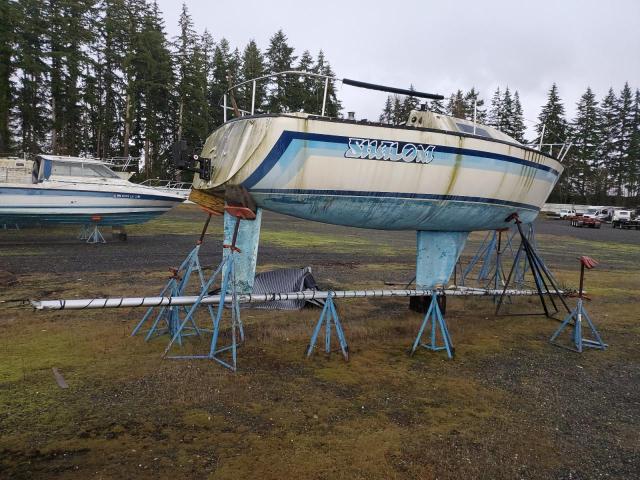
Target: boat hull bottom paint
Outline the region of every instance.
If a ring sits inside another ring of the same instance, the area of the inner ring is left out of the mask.
[[[417,238],[416,289],[430,289],[440,286],[446,286],[461,253],[464,248],[469,232],[451,232],[417,231]]]
[[[539,210],[526,208],[517,205],[484,203],[480,200],[441,200],[394,198],[375,196],[365,196],[302,194],[266,193],[251,191],[252,195],[259,207],[283,214],[324,223],[375,229],[388,230],[468,231],[499,229],[508,226],[505,219],[515,211],[524,223],[533,222]]]

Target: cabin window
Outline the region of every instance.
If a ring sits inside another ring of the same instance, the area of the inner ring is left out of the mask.
[[[103,165],[99,164],[89,164],[78,162],[52,162],[52,176],[80,177],[107,178],[119,178],[115,173]]]
[[[456,123],[457,128],[461,132],[469,134],[474,134],[474,127],[475,126],[461,123]],[[491,138],[491,136],[487,130],[476,126],[475,129],[475,135]]]

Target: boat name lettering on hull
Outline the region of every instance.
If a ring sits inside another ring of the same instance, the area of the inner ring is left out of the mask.
[[[135,199],[139,199],[142,197],[138,194],[120,193],[114,193],[113,196],[115,198],[122,198]]]
[[[343,155],[347,158],[353,158],[377,160],[400,161],[408,163],[420,163],[427,164],[432,162],[434,158],[435,145],[428,145],[405,143],[400,147],[398,142],[391,141],[359,138],[350,137],[347,149]]]

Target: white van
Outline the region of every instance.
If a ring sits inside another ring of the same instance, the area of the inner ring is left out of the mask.
[[[632,219],[633,213],[631,210],[615,210],[613,214],[612,220],[615,221],[629,221]]]
[[[563,218],[574,216],[576,215],[576,210],[574,209],[561,209],[559,213],[559,217],[562,219]]]

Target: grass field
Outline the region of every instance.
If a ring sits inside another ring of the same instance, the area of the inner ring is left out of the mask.
[[[640,245],[633,233],[589,240],[590,233],[540,222],[538,240],[542,255],[563,284],[578,284],[578,254],[591,255],[602,263],[587,275],[586,286],[593,300],[586,305],[610,349],[577,354],[549,345],[548,339],[559,323],[540,316],[494,316],[491,299],[449,299],[446,318],[456,347],[456,360],[424,350],[411,357],[406,354],[423,318],[398,299],[346,300],[337,302],[352,354],[348,364],[338,354],[303,357],[319,309],[293,312],[242,310],[247,339],[239,352],[239,371],[234,374],[208,361],[172,361],[159,358],[167,339],[148,341],[128,335],[144,312],[138,309],[37,312],[20,304],[21,299],[157,294],[167,278],[167,268],[178,264],[196,240],[203,218],[194,207],[184,206],[147,225],[131,228],[129,242],[94,246],[75,241],[73,229],[0,231],[0,269],[14,272],[18,283],[0,286],[0,478],[60,478],[361,479],[543,479],[638,478],[640,470]],[[384,281],[407,282],[414,273],[414,232],[376,232],[315,224],[268,214],[263,223],[258,269],[310,265],[320,286],[333,288],[382,287]],[[215,221],[203,248],[203,262],[209,267],[220,259],[221,224]],[[533,298],[513,300],[512,312],[540,310]],[[476,232],[469,243],[462,261],[469,260],[483,236]],[[70,388],[60,389],[53,377],[54,366],[62,373]],[[202,351],[208,345],[193,341],[185,351]]]

